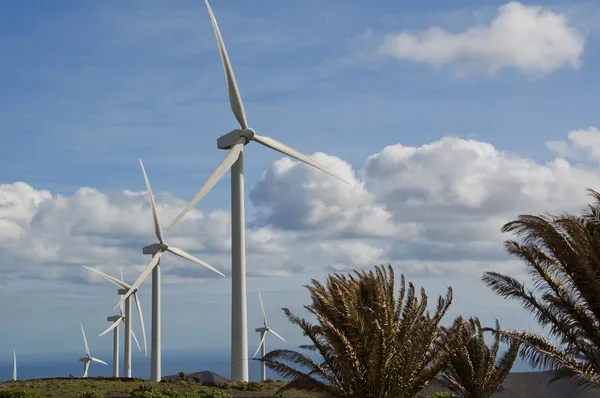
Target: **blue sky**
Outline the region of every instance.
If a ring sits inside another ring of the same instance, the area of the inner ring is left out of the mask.
[[[283,305],[299,311],[308,298],[302,287],[312,277],[321,278],[337,263],[356,268],[348,258],[360,259],[367,268],[378,260],[392,262],[410,259],[412,265],[398,268],[434,294],[441,293],[446,285],[469,286],[469,294],[457,295],[453,310],[491,320],[496,316],[512,327],[526,327],[527,317],[487,291],[476,279],[496,261],[510,263],[503,255],[498,225],[525,211],[577,209],[585,200],[583,189],[597,180],[587,178],[597,170],[592,143],[572,139],[570,154],[552,152],[545,143],[566,140],[568,133],[598,126],[599,30],[594,22],[600,11],[595,1],[512,3],[525,25],[529,14],[544,21],[530,27],[539,41],[515,40],[497,44],[521,26],[506,24],[487,35],[460,35],[476,26],[491,27],[506,3],[494,1],[361,2],[357,1],[212,1],[212,5],[231,58],[251,126],[261,135],[271,136],[309,155],[321,151],[348,164],[335,163],[364,183],[365,193],[317,193],[309,188],[313,174],[301,168],[294,169],[296,185],[276,173],[281,155],[253,143],[245,148],[247,211],[250,226],[277,237],[288,253],[264,250],[252,261],[273,264],[259,277],[249,278],[249,317],[258,315],[255,287],[262,286],[272,320],[294,344],[303,340],[287,323],[278,309]],[[125,275],[133,280],[144,261],[139,243],[152,243],[151,229],[129,242],[127,229],[80,233],[90,240],[58,231],[62,222],[86,229],[91,217],[99,223],[104,217],[75,212],[86,208],[75,194],[82,187],[92,187],[116,207],[130,199],[122,191],[142,192],[144,185],[137,159],[142,157],[154,189],[170,208],[161,221],[166,225],[199,188],[226,152],[217,150],[215,139],[237,126],[229,108],[225,81],[210,21],[202,1],[33,1],[5,2],[0,19],[0,135],[0,184],[26,183],[37,192],[47,190],[54,202],[28,213],[19,242],[26,248],[31,237],[44,248],[77,245],[80,251],[66,259],[9,256],[0,267],[7,272],[0,294],[0,314],[32,329],[22,333],[16,330],[0,330],[0,340],[27,353],[80,353],[79,319],[101,332],[111,306],[109,286],[83,276],[76,264],[104,267],[129,266]],[[182,268],[193,280],[167,285],[164,292],[164,349],[228,350],[228,280],[216,282],[206,274]],[[404,251],[390,249],[406,237],[409,217],[401,209],[401,199],[421,189],[431,201],[430,212],[458,213],[440,205],[436,183],[463,198],[494,179],[510,188],[513,175],[524,198],[504,207],[454,203],[492,237],[476,249],[448,243],[451,235],[477,236],[477,227],[434,224],[425,215],[410,225],[427,234]],[[371,205],[392,213],[394,236],[356,235],[354,223],[338,227],[324,240],[338,246],[320,246],[302,234],[319,224],[313,205],[322,199],[329,210],[355,206],[359,196]],[[400,163],[377,164],[390,180],[382,181],[367,164],[367,158],[394,144],[421,149],[402,176],[394,174]],[[416,49],[396,48],[397,57],[382,53],[384,38],[403,34],[413,38],[435,26],[452,39]],[[229,211],[229,186],[227,176],[196,207],[206,215]],[[197,250],[227,268],[223,240]],[[370,246],[352,255],[340,254],[348,233]],[[477,154],[476,166],[452,167],[442,161],[453,156],[466,162]],[[38,333],[43,328],[57,340],[50,348]],[[543,168],[560,157],[570,168]],[[90,342],[108,352],[111,339]],[[527,190],[541,180],[549,183],[534,194]],[[556,195],[550,189],[566,181],[572,184]],[[463,140],[434,146],[444,137],[457,137]],[[447,148],[473,145],[465,154]],[[394,197],[385,188],[393,185],[402,195]],[[204,224],[193,230],[205,235],[211,232]],[[421,176],[419,183],[408,180],[411,171]],[[306,190],[285,196],[289,187]],[[227,224],[209,224],[227,233]],[[182,317],[176,307],[196,316]],[[150,300],[145,305],[149,330]],[[121,261],[121,248],[132,255]],[[547,23],[547,12],[558,17]],[[447,170],[432,172],[440,164]],[[452,173],[463,169],[460,179]],[[464,189],[474,177],[477,183]]]

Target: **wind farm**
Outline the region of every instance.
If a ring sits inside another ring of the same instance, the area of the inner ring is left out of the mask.
[[[597,105],[600,34],[593,21],[600,7],[590,1],[568,7],[551,1],[504,0],[491,4],[428,2],[288,2],[193,0],[122,2],[14,2],[0,13],[0,121],[0,251],[0,398],[310,398],[319,397],[406,398],[600,398],[600,128]]]

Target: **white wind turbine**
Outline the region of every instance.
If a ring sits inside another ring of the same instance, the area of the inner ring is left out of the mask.
[[[16,352],[17,351],[13,350],[13,381],[16,381],[17,379],[17,369],[16,356]]]
[[[152,324],[151,371],[151,381],[155,382],[159,382],[161,378],[161,346],[160,342],[161,330],[160,285],[160,257],[167,251],[213,271],[224,277],[225,275],[207,263],[184,251],[173,246],[168,245],[165,241],[159,220],[152,190],[143,164],[140,158],[139,161],[142,169],[151,206],[154,224],[155,233],[159,242],[143,248],[143,254],[151,254],[153,257],[135,282],[123,296],[120,303],[115,306],[115,309],[131,295],[135,292],[151,271],[152,273]]]
[[[87,378],[88,374],[89,366],[90,362],[95,362],[100,363],[105,365],[109,365],[107,363],[101,360],[91,356],[87,341],[85,334],[84,329],[81,323],[80,324],[83,336],[84,342],[85,347],[86,357],[80,358],[79,361],[84,363],[84,369],[83,378]]]
[[[222,136],[217,139],[217,148],[230,151],[197,194],[174,220],[167,229],[168,230],[180,221],[189,210],[195,206],[224,175],[231,167],[231,198],[232,208],[231,212],[232,244],[232,312],[231,335],[231,381],[248,381],[247,317],[245,275],[245,237],[244,200],[243,147],[251,141],[257,142],[267,147],[289,156],[327,173],[347,183],[347,182],[316,161],[286,145],[279,142],[272,138],[257,135],[253,129],[249,128],[242,101],[225,47],[215,18],[209,3],[205,0],[216,37],[225,73],[231,108],[241,127]]]
[[[136,336],[131,328],[132,324],[128,320],[131,316],[131,298],[125,299],[125,311],[122,302],[120,302],[120,314],[108,317],[107,320],[114,323],[98,336],[100,337],[112,330],[113,330],[113,377],[118,377],[119,369],[119,337],[118,326],[122,321],[125,326],[124,363],[124,377],[131,377],[131,338],[128,336],[132,336],[140,352],[141,350],[140,345]],[[90,271],[99,275],[116,285],[120,289],[116,292],[120,295],[125,294],[132,286],[124,282],[123,271],[122,266],[120,270],[120,280],[93,268],[82,266]],[[147,344],[145,328],[141,306],[138,295],[139,291],[136,290],[133,294],[141,326],[144,346],[144,353],[147,357]]]
[[[287,343],[285,339],[278,334],[272,329],[268,327],[266,315],[260,290],[258,290],[259,298],[260,302],[263,321],[263,326],[254,330],[260,333],[261,338],[260,343],[253,357],[253,359],[257,354],[261,349],[261,360],[266,354],[266,341],[265,341],[267,333],[270,333]],[[264,362],[261,362],[261,381],[266,381],[266,366]]]

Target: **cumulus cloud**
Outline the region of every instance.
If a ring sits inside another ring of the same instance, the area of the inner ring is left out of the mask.
[[[568,135],[567,140],[551,141],[546,143],[547,148],[554,152],[561,157],[565,158],[582,159],[588,158],[596,162],[600,162],[600,129],[593,127],[588,127],[590,128],[572,131]]]
[[[356,269],[383,263],[392,263],[402,272],[410,274],[443,275],[450,273],[480,273],[491,269],[515,272],[518,262],[506,255],[501,242],[509,237],[499,233],[503,224],[524,213],[578,211],[587,203],[586,188],[600,189],[600,173],[594,168],[578,163],[573,164],[562,154],[546,162],[524,158],[498,149],[486,142],[447,137],[419,146],[390,145],[369,156],[358,171],[338,158],[321,153],[314,154],[315,158],[353,183],[350,187],[313,168],[286,158],[276,161],[251,188],[249,193],[256,214],[248,214],[247,255],[249,276],[275,276]],[[141,256],[141,247],[154,242],[152,218],[145,192],[128,191],[104,193],[92,188],[81,188],[71,195],[55,195],[20,182],[0,186],[0,245],[3,251],[2,272],[34,278],[66,280],[79,283],[93,280],[80,268],[84,263],[115,274],[121,264],[132,274],[139,273],[149,258]],[[228,274],[230,260],[230,214],[225,208],[206,213],[194,210],[175,229],[166,234],[167,241],[195,254]],[[170,255],[165,261],[165,281],[174,283],[191,279],[212,277],[211,273]],[[598,129],[572,131],[563,145],[595,157],[598,153]],[[164,223],[171,220],[184,205],[184,201],[168,193],[157,193],[158,211]]]
[[[93,266],[116,275],[119,266],[124,266],[130,275],[138,274],[149,259],[140,252],[143,246],[156,242],[151,213],[146,192],[121,191],[108,194],[89,187],[80,188],[72,196],[54,195],[47,191],[38,190],[22,182],[0,185],[0,246],[3,250],[4,261],[0,265],[4,272],[19,273],[35,278],[79,280],[96,280],[81,270],[81,265]],[[195,210],[173,230],[165,234],[168,242],[194,254],[227,273],[230,262],[230,216],[228,211],[218,210],[205,214]],[[264,227],[247,230],[248,260],[253,266],[251,273],[257,274],[280,267],[287,259],[288,253],[277,234]],[[184,278],[214,277],[210,272],[171,255],[166,255],[163,262],[172,269],[173,280]],[[159,193],[156,198],[159,215],[163,223],[174,218],[185,202],[167,193]],[[264,259],[270,255],[275,256],[278,261]],[[289,273],[298,269],[293,267],[284,270]]]
[[[513,68],[526,73],[548,73],[562,67],[580,68],[585,39],[583,34],[570,24],[565,14],[557,13],[540,6],[528,6],[514,0],[499,7],[497,16],[487,25],[477,25],[458,33],[453,33],[439,27],[432,27],[420,33],[402,32],[386,36],[378,50],[380,54],[398,59],[426,63],[438,68],[450,64],[458,74],[483,71],[492,75],[503,68]]]

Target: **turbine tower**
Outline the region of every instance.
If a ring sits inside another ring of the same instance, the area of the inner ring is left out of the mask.
[[[286,145],[279,142],[272,138],[257,135],[253,129],[249,128],[242,101],[230,62],[215,18],[209,3],[205,0],[219,49],[227,83],[231,108],[241,128],[232,131],[218,138],[217,143],[218,149],[229,150],[227,155],[197,194],[174,220],[167,229],[168,230],[178,223],[223,176],[231,167],[231,179],[232,277],[231,369],[231,381],[248,381],[248,366],[246,288],[244,193],[243,156],[243,147],[253,141],[303,162],[337,178],[346,183],[343,179],[316,161]]]
[[[17,351],[13,350],[13,381],[16,381],[17,379],[17,369],[16,356],[16,352]]]
[[[257,354],[260,349],[261,351],[261,360],[266,354],[266,341],[265,341],[267,333],[270,333],[282,340],[283,342],[287,343],[285,339],[278,334],[272,329],[268,327],[266,315],[260,290],[258,290],[259,298],[260,302],[263,321],[263,326],[254,330],[260,333],[260,343],[253,357],[254,358]],[[266,364],[261,361],[261,381],[266,381]]]
[[[115,306],[115,309],[140,287],[141,284],[151,271],[152,273],[152,327],[151,372],[151,381],[155,382],[159,382],[161,378],[161,320],[160,287],[160,257],[167,251],[201,266],[209,269],[224,277],[225,275],[207,263],[184,251],[173,246],[168,245],[165,241],[159,220],[152,190],[143,164],[140,158],[139,161],[142,169],[151,206],[154,224],[155,233],[159,242],[143,248],[143,253],[152,255],[152,258],[139,277],[123,296],[120,303]]]
[[[90,362],[95,362],[100,363],[105,365],[109,365],[107,363],[101,360],[91,356],[87,341],[85,334],[84,329],[81,323],[80,324],[83,336],[84,342],[85,347],[86,357],[80,358],[79,361],[84,363],[84,367],[83,378],[87,378],[88,374],[89,366]]]
[[[118,327],[121,322],[125,323],[124,366],[124,377],[131,377],[131,336],[141,352],[140,345],[135,335],[131,329],[131,322],[128,322],[128,315],[131,319],[131,298],[125,299],[125,314],[123,310],[123,303],[119,302],[120,310],[120,315],[107,317],[107,321],[114,322],[111,326],[99,335],[99,338],[113,329],[113,376],[118,378],[119,358],[119,338]],[[124,282],[123,271],[121,267],[120,274],[120,280],[93,268],[82,266],[90,271],[99,275],[116,285],[120,289],[116,292],[120,295],[124,295],[129,290],[131,286]],[[144,346],[144,353],[147,357],[147,344],[145,328],[141,306],[137,289],[133,294],[141,326]]]

